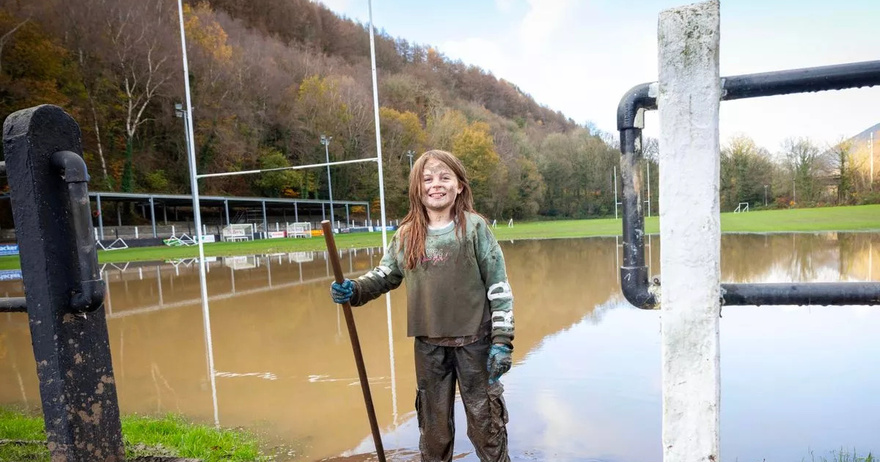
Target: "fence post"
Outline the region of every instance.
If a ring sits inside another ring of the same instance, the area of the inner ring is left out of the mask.
[[[49,450],[53,461],[123,461],[124,457],[116,389],[103,303],[104,283],[100,278],[87,190],[88,177],[82,157],[81,133],[78,124],[58,106],[43,105],[12,113],[4,123],[4,147],[16,235],[19,245],[23,280]]]
[[[720,461],[720,349],[719,340],[720,288],[720,218],[718,186],[720,181],[719,116],[721,89],[718,60],[720,19],[718,0],[662,11],[658,26],[659,70],[659,92],[657,101],[660,124],[660,229],[663,245],[661,256],[661,271],[665,278],[662,282],[661,303],[663,417],[662,444],[664,461]]]

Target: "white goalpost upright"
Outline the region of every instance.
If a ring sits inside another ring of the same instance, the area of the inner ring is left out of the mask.
[[[186,134],[191,142],[187,144],[191,189],[193,204],[194,221],[199,252],[199,269],[200,291],[203,315],[208,365],[210,384],[211,385],[215,427],[219,428],[219,412],[217,403],[216,384],[216,378],[214,374],[214,364],[210,318],[206,280],[206,269],[202,231],[199,196],[194,147],[195,139],[193,135],[192,116],[192,109],[186,48],[185,32],[182,0],[178,0],[178,12],[180,28],[184,81],[185,79],[185,88]]]

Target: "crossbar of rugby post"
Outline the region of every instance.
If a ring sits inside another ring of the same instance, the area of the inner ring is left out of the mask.
[[[359,159],[334,162],[285,167],[240,171],[216,173],[204,174],[199,174],[195,176],[198,178],[203,178],[240,175],[262,173],[275,171],[294,170],[320,167],[367,162],[376,162],[378,158],[368,158],[366,159]]]

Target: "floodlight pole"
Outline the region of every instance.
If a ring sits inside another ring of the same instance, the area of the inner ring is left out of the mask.
[[[183,119],[184,125],[184,131],[186,147],[187,156],[189,156],[189,148],[190,142],[189,133],[189,129],[187,113],[183,108],[183,104],[179,103],[175,103],[175,113],[176,117]]]
[[[330,167],[329,154],[329,144],[333,137],[328,137],[322,134],[321,137],[321,143],[325,148],[325,157],[327,165],[328,186],[330,215],[331,231],[335,222],[333,207],[333,203],[332,184]]]
[[[764,205],[766,208],[767,204],[767,191],[768,185],[765,184],[764,187]]]
[[[200,287],[208,362],[209,376],[212,393],[215,427],[219,428],[219,418],[216,391],[216,383],[215,379],[211,328],[208,304],[208,298],[206,282],[206,266],[203,241],[198,184],[194,147],[194,141],[192,121],[192,109],[187,55],[186,50],[185,32],[182,0],[178,0],[178,10],[182,51],[183,71],[185,83],[185,122],[187,126],[187,136],[189,141],[187,145],[189,162],[190,178],[196,236],[199,252],[199,263]]]

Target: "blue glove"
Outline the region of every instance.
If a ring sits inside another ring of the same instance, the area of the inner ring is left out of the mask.
[[[343,304],[349,302],[354,293],[354,286],[353,281],[349,279],[346,279],[340,284],[334,281],[331,285],[331,296],[334,302],[338,304]]]
[[[493,384],[497,382],[503,374],[507,372],[512,367],[512,348],[505,345],[498,344],[494,344],[490,347],[487,365],[487,369],[489,373],[489,385]]]

